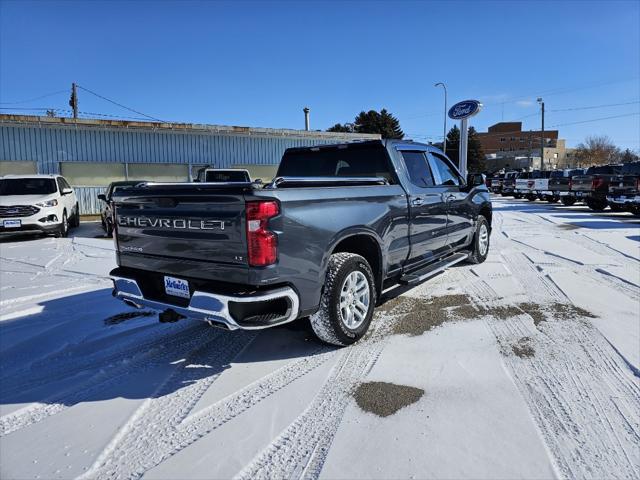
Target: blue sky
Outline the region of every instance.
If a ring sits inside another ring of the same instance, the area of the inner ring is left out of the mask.
[[[285,2],[275,3],[138,1],[80,2],[0,0],[0,108],[69,108],[67,91],[24,103],[38,96],[69,89],[71,81],[150,116],[170,121],[291,128],[303,128],[303,106],[310,106],[312,129],[325,129],[337,122],[351,121],[360,110],[386,108],[399,118],[407,136],[420,140],[438,140],[442,133],[443,93],[432,85],[440,80],[447,84],[450,102],[477,97],[486,107],[471,123],[481,131],[496,122],[522,119],[524,129],[539,129],[540,119],[535,99],[539,94],[545,98],[547,129],[559,125],[560,136],[573,146],[590,134],[608,134],[620,147],[640,148],[640,115],[640,93],[640,1],[531,2]],[[80,90],[80,111],[123,116],[138,116]],[[605,117],[619,117],[587,123],[576,123]]]

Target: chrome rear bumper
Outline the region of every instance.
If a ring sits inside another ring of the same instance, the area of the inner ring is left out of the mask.
[[[291,287],[284,287],[272,290],[244,295],[235,295],[231,296],[206,292],[195,291],[191,297],[188,306],[184,307],[145,298],[136,280],[122,277],[112,276],[114,287],[113,296],[139,309],[145,307],[160,311],[172,310],[185,317],[204,321],[224,324],[231,330],[239,329],[254,330],[268,328],[295,320],[299,312],[299,299],[297,294]],[[243,304],[274,301],[285,299],[287,303],[286,311],[274,317],[272,313],[268,320],[268,324],[243,324],[243,320],[234,317],[229,306],[233,304]]]

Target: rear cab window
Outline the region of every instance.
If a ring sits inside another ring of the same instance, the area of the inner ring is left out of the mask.
[[[366,143],[362,142],[345,145],[287,150],[282,159],[277,172],[276,177],[380,177],[385,179],[391,184],[397,183],[392,172],[390,161],[386,148],[381,143]]]

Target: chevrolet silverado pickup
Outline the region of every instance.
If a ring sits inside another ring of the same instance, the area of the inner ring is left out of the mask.
[[[598,211],[603,211],[608,206],[607,196],[611,179],[621,173],[621,165],[602,165],[600,166],[593,166],[588,168],[585,174],[572,177],[571,187],[573,193],[577,200],[583,201],[591,210]]]
[[[482,175],[470,174],[465,180],[443,152],[429,145],[399,140],[378,140],[343,144],[288,149],[284,153],[275,178],[265,186],[250,182],[148,183],[115,192],[113,200],[118,267],[110,273],[114,283],[114,296],[137,308],[146,307],[160,311],[160,321],[174,321],[185,317],[202,320],[231,329],[261,329],[308,317],[314,333],[324,342],[337,345],[352,344],[365,334],[382,291],[397,284],[414,285],[461,261],[483,262],[488,256],[492,215],[491,200]]]

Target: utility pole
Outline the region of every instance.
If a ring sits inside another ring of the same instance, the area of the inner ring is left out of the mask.
[[[544,134],[545,126],[544,128],[545,112],[545,105],[543,100],[540,96],[536,101],[541,104],[541,137],[540,135],[541,143],[540,151],[541,155],[541,169],[544,170]]]
[[[72,83],[72,89],[71,96],[69,102],[70,107],[72,107],[73,111],[73,118],[76,119],[78,118],[78,106],[77,87],[75,83]]]
[[[446,156],[446,145],[447,137],[446,139],[447,131],[447,91],[446,86],[443,82],[439,82],[433,85],[435,86],[433,87],[442,86],[444,90],[444,117],[443,140],[443,152]]]
[[[310,118],[309,116],[310,110],[308,107],[304,107],[303,110],[305,117],[305,130],[308,131],[310,130]]]

